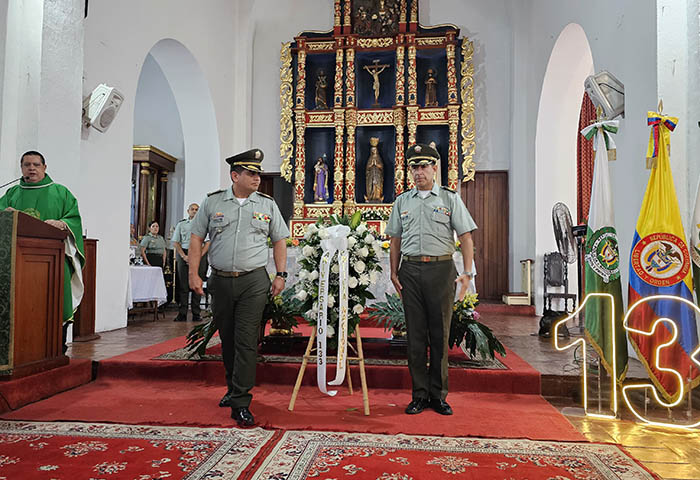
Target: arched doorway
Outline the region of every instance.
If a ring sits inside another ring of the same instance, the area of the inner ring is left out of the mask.
[[[579,24],[571,23],[563,29],[554,45],[546,70],[542,87],[538,112],[535,143],[536,193],[535,201],[537,272],[535,279],[537,312],[542,311],[543,272],[543,254],[557,250],[550,213],[555,202],[563,202],[570,208],[574,222],[577,217],[576,179],[577,175],[577,141],[579,117],[584,90],[584,79],[594,72],[592,54],[585,32]],[[576,273],[571,271],[569,287],[573,293],[577,287]]]
[[[134,111],[134,143],[152,145],[177,158],[175,171],[169,175],[167,220],[161,220],[161,231],[165,237],[177,221],[183,217],[186,205],[193,202],[200,203],[205,195],[220,183],[221,159],[219,138],[214,107],[208,83],[198,62],[186,46],[174,39],[163,39],[156,43],[147,54],[140,74]]]

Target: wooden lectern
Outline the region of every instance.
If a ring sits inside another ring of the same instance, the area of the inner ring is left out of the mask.
[[[67,364],[69,360],[62,352],[62,327],[64,260],[64,241],[66,233],[28,215],[17,211],[0,211],[0,380],[14,379]]]

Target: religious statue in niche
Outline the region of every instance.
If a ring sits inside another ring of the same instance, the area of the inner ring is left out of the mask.
[[[425,107],[438,107],[437,94],[437,82],[436,73],[433,68],[429,68],[426,73],[426,77],[425,84],[426,87],[425,92]]]
[[[353,33],[361,35],[378,36],[392,36],[398,33],[399,0],[353,0],[352,8]]]
[[[379,59],[374,59],[372,65],[366,65],[363,67],[373,78],[373,84],[374,100],[373,107],[379,107],[380,105],[378,101],[380,93],[380,86],[379,75],[387,68],[391,66],[388,64],[379,64]]]
[[[328,182],[329,170],[325,162],[325,154],[321,157],[319,157],[314,167],[314,185],[313,183],[314,199],[314,203],[326,203],[329,197],[328,190]]]
[[[365,201],[368,203],[383,203],[383,185],[384,181],[383,166],[383,162],[379,153],[378,145],[380,139],[376,137],[370,137],[370,153],[366,167],[366,188]]]
[[[319,70],[317,78],[315,85],[315,109],[320,110],[326,110],[329,108],[327,104],[327,97],[326,93],[327,83],[327,78],[324,70]]]

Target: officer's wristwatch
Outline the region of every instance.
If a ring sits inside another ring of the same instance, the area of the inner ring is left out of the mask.
[[[475,275],[473,271],[467,271],[463,272],[463,274],[470,278],[473,278]]]
[[[279,272],[279,270],[276,274],[277,277],[282,277],[280,278],[286,279],[288,276],[288,272],[284,271],[285,272]]]

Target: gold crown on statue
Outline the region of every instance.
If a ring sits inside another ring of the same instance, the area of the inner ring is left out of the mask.
[[[379,142],[379,138],[377,137],[371,137],[370,140],[370,145],[374,147],[378,146]]]

